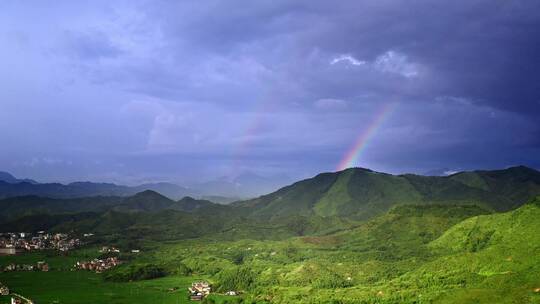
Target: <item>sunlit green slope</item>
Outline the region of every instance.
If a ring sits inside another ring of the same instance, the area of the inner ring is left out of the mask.
[[[442,303],[540,303],[540,293],[534,290],[540,287],[540,198],[511,212],[478,216],[470,218],[452,227],[439,238],[428,245],[440,257],[404,277],[403,280],[418,281],[429,289],[455,285],[450,291],[445,292],[437,299]]]

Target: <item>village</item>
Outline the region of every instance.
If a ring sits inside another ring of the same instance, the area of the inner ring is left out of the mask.
[[[211,293],[212,289],[211,285],[208,282],[204,281],[198,281],[192,283],[191,287],[188,287],[189,297],[190,301],[201,301]],[[235,296],[240,295],[238,291],[229,290],[231,291],[227,291],[224,295],[231,296]]]
[[[2,271],[6,272],[17,271],[39,271],[48,272],[49,270],[49,264],[43,261],[38,261],[35,265],[31,264],[15,264],[13,263],[9,264],[2,269],[0,269],[0,273]]]
[[[76,238],[71,238],[68,234],[62,233],[48,233],[44,231],[40,231],[35,234],[23,232],[12,233],[0,233],[0,255],[13,255],[22,253],[26,251],[43,250],[57,250],[61,252],[67,252],[81,245],[81,241]]]
[[[81,241],[76,238],[71,238],[68,234],[62,233],[48,233],[44,231],[40,231],[34,234],[22,232],[12,233],[0,233],[0,255],[15,255],[30,251],[49,250],[57,250],[65,253],[76,248],[81,246]],[[77,261],[71,270],[76,271],[91,271],[97,273],[102,273],[123,263],[115,256],[120,253],[120,249],[114,246],[103,246],[98,252],[109,255],[108,257],[97,258],[86,261]],[[12,263],[0,268],[0,272],[29,271],[39,271],[46,272],[50,271],[49,264],[44,261],[39,261],[34,264],[18,264]],[[191,284],[188,290],[190,300],[195,301],[201,301],[212,292],[212,287],[207,281],[198,281]],[[11,304],[33,303],[33,301],[22,296],[14,293],[5,285],[0,282],[0,296],[11,296]],[[224,295],[234,296],[238,295],[238,291],[228,291]],[[135,254],[142,252],[137,249],[133,249],[130,253]],[[92,235],[84,235],[85,238]]]
[[[78,261],[74,266],[74,270],[83,270],[94,271],[97,273],[101,273],[105,271],[121,264],[121,261],[116,257],[108,257],[110,258],[100,259],[95,259],[88,261]]]

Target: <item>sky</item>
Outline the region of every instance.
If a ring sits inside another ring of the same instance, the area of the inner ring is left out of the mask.
[[[170,181],[185,183],[239,175],[248,172],[263,176],[284,176],[293,180],[353,165],[393,173],[504,168],[520,164],[540,169],[540,1],[393,1],[385,0],[363,1],[234,1],[20,1],[4,0],[0,6],[0,170],[42,181],[90,180],[134,184],[149,181]]]

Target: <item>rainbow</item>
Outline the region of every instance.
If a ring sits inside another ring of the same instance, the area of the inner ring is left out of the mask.
[[[354,167],[357,160],[368,145],[370,140],[383,123],[389,117],[396,107],[397,103],[388,103],[383,106],[377,113],[373,120],[368,127],[368,128],[361,133],[356,140],[354,145],[350,148],[339,163],[336,169],[338,171],[340,171],[350,167]]]
[[[249,151],[249,148],[253,140],[257,135],[260,131],[263,125],[263,120],[262,116],[266,113],[271,113],[275,107],[275,103],[267,101],[261,103],[256,106],[252,112],[252,118],[246,127],[241,137],[240,138],[240,142],[232,149],[231,158],[232,162],[230,167],[228,171],[230,176],[233,176],[239,173],[244,158]]]

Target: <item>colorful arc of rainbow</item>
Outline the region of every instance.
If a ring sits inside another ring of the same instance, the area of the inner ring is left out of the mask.
[[[387,118],[388,118],[395,108],[397,104],[395,103],[389,103],[382,107],[380,111],[378,111],[372,122],[370,124],[357,138],[354,144],[347,152],[337,166],[336,170],[339,171],[346,169],[350,167],[354,167],[357,160],[365,150],[369,143],[371,139]]]
[[[269,101],[259,103],[254,109],[252,118],[248,125],[245,129],[242,135],[243,138],[239,144],[232,150],[231,159],[232,159],[231,166],[229,170],[229,175],[233,176],[239,172],[242,166],[242,162],[247,154],[248,154],[252,139],[254,137],[258,134],[260,129],[262,125],[263,120],[262,115],[266,113],[272,112],[272,111],[276,103]]]

